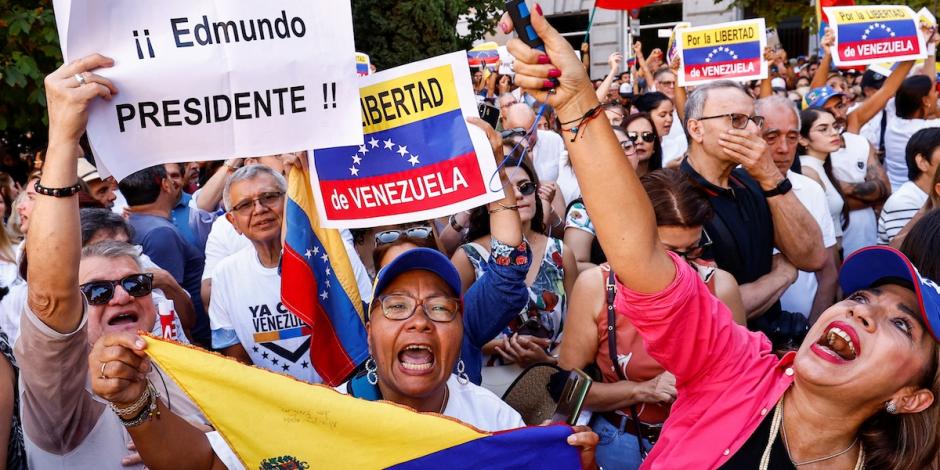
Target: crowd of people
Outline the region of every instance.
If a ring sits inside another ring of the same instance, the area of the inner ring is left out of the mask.
[[[434,220],[341,231],[366,311],[369,357],[337,391],[365,400],[384,400],[455,418],[487,432],[541,424],[527,404],[508,399],[513,387],[537,366],[586,370],[595,378],[568,443],[578,448],[584,468],[859,469],[940,468],[940,288],[931,279],[940,279],[940,121],[935,55],[940,36],[925,28],[929,53],[923,64],[902,61],[886,76],[871,70],[837,69],[831,65],[832,32],[824,34],[820,56],[790,58],[784,49],[765,49],[769,78],[745,84],[724,80],[688,88],[677,85],[681,62],[634,43],[635,66],[624,67],[622,54],[611,54],[606,78],[591,82],[588,48],[580,58],[537,10],[531,25],[545,43],[544,52],[510,39],[514,76],[479,68],[472,76],[477,99],[499,109],[498,125],[467,119],[485,132],[498,162],[504,197],[487,205]],[[148,331],[312,384],[323,382],[310,358],[311,328],[281,303],[281,260],[288,173],[306,168],[306,153],[156,165],[117,181],[99,175],[84,136],[90,104],[119,92],[99,71],[114,64],[97,53],[64,65],[45,78],[50,140],[33,173],[0,173],[0,198],[5,222],[0,244],[0,469],[93,468],[245,468],[224,438],[175,382],[150,361],[138,331]],[[507,34],[513,26],[507,15],[498,25]]]

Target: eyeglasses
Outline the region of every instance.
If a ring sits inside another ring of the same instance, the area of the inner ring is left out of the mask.
[[[749,120],[754,122],[759,128],[763,128],[764,116],[749,116],[745,114],[737,113],[728,113],[725,114],[696,118],[700,121],[711,119],[722,118],[728,117],[731,121],[732,127],[736,129],[746,129]]]
[[[621,142],[620,141],[620,146],[622,150],[627,151],[632,151],[635,149],[635,145],[633,141],[628,139]]]
[[[422,306],[424,312],[431,321],[439,323],[446,323],[454,320],[460,308],[460,301],[454,298],[442,296],[436,296],[423,299],[416,299],[408,295],[397,294],[378,297],[385,317],[391,320],[403,321],[413,316],[418,306]]]
[[[630,142],[635,144],[641,137],[644,142],[649,143],[653,143],[656,137],[651,131],[645,131],[641,133],[633,132],[628,132],[627,135]]]
[[[528,130],[523,128],[513,128],[509,129],[501,131],[501,138],[506,139],[517,136],[524,136],[528,134]]]
[[[533,181],[528,181],[521,184],[517,187],[520,193],[524,196],[529,196],[535,193],[538,189],[538,183],[532,182]]]
[[[261,204],[264,208],[271,209],[281,200],[285,193],[277,191],[279,192],[266,192],[255,198],[243,200],[234,206],[230,211],[241,216],[250,216],[254,208],[256,202]]]
[[[707,232],[703,228],[698,244],[693,248],[683,251],[674,249],[670,250],[677,255],[689,261],[699,259],[702,255],[705,249],[711,246],[713,242],[710,238]]]
[[[655,83],[659,86],[670,87],[668,88],[674,87],[676,82],[674,81],[658,81]]]
[[[800,135],[798,131],[790,131],[784,134],[778,129],[771,129],[763,134],[763,138],[768,145],[773,146],[777,144],[782,136],[785,139],[788,145],[795,145],[798,143]]]
[[[134,297],[142,297],[151,293],[153,277],[151,273],[132,274],[120,280],[110,281],[94,281],[80,285],[80,289],[87,301],[91,305],[102,305],[106,304],[113,298],[115,291],[115,287],[119,284],[130,295]]]
[[[427,226],[419,226],[401,230],[390,230],[377,233],[375,237],[376,246],[393,243],[397,241],[403,236],[413,240],[425,240],[431,237],[433,231],[431,227]]]

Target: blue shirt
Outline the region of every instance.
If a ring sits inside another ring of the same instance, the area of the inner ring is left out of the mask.
[[[181,287],[189,293],[196,313],[196,324],[192,331],[194,339],[207,344],[210,336],[208,319],[201,298],[201,279],[205,262],[204,255],[195,247],[186,241],[173,223],[167,218],[143,214],[131,214],[128,221],[135,231],[134,243],[142,246],[145,254],[161,268],[169,272]]]
[[[486,272],[473,283],[464,295],[463,300],[464,308],[463,312],[464,332],[461,348],[461,357],[465,366],[465,372],[473,383],[479,385],[482,381],[482,347],[496,336],[522,311],[528,307],[529,293],[525,280],[531,263],[531,251],[526,241],[518,247],[513,247],[503,244],[492,237],[490,256],[486,266]]]

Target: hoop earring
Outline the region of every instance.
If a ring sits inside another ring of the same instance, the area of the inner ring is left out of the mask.
[[[465,370],[465,364],[461,357],[457,364],[457,379],[460,384],[465,385],[469,382],[469,378]]]
[[[894,401],[888,401],[886,404],[886,412],[892,415],[898,414],[897,413],[897,407]]]
[[[373,358],[370,356],[367,360],[365,365],[367,380],[371,385],[376,385],[378,382],[377,370],[377,366]]]

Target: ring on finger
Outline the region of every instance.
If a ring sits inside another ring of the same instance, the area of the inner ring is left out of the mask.
[[[81,86],[87,84],[86,78],[85,78],[83,73],[77,73],[74,75],[74,79],[78,82],[80,87]]]
[[[105,375],[105,368],[107,363],[103,362],[101,363],[100,372],[100,379],[105,379],[109,378]]]

